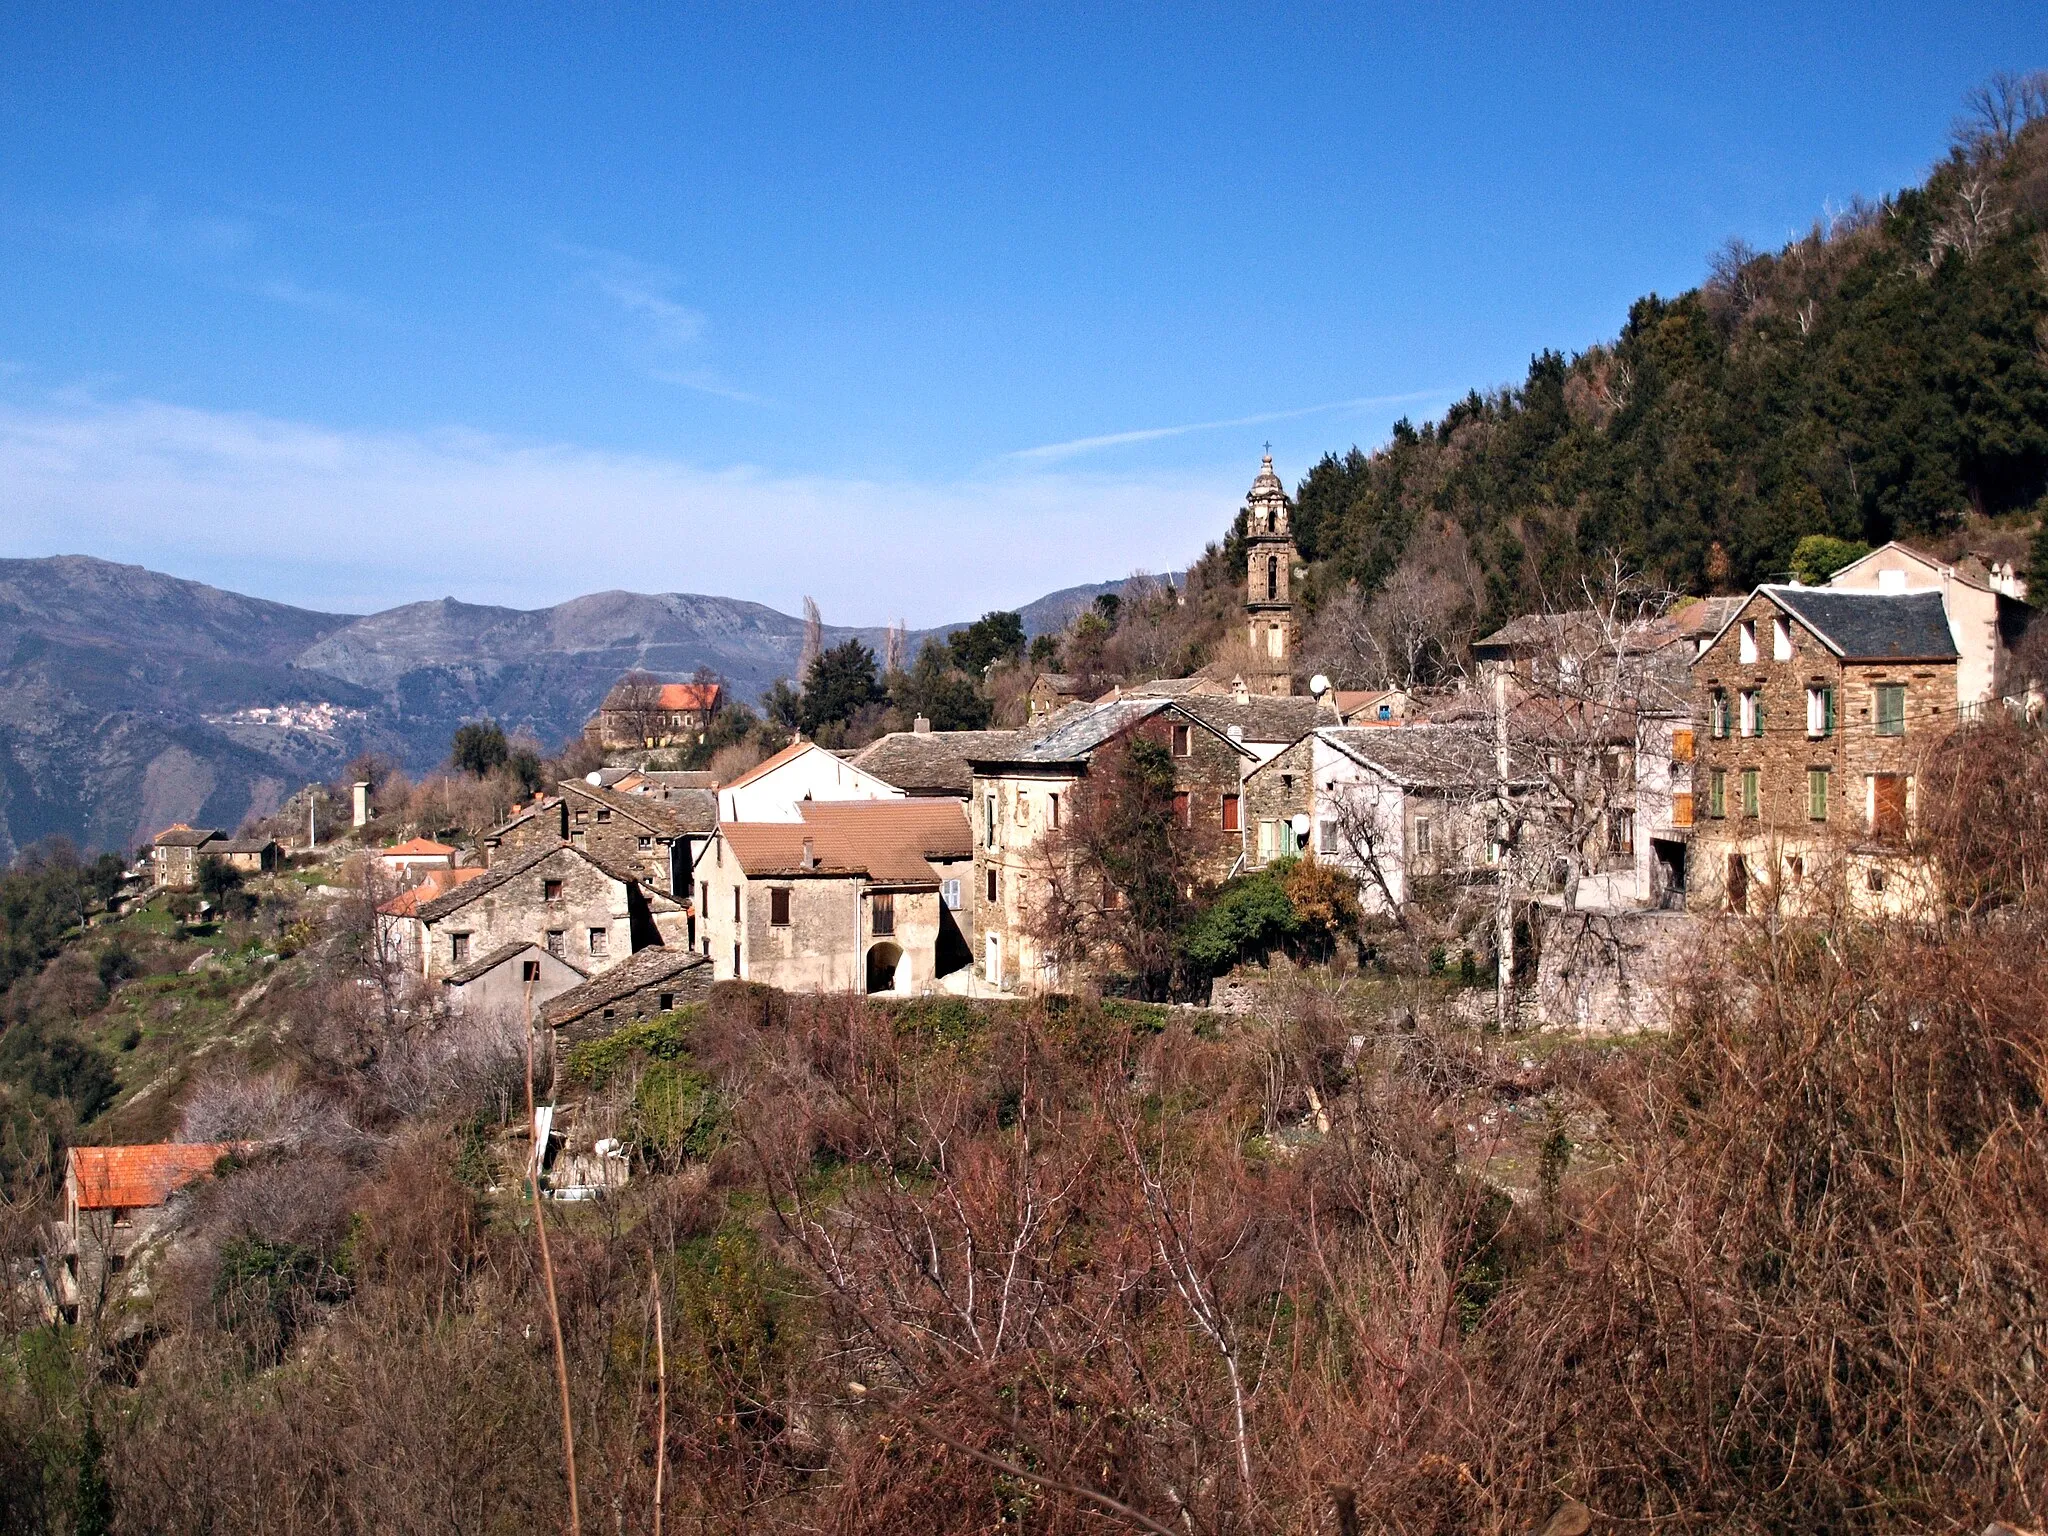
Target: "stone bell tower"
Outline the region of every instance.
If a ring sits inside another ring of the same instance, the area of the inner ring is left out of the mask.
[[[1247,566],[1246,619],[1248,640],[1262,670],[1258,678],[1246,678],[1255,691],[1280,695],[1291,694],[1296,638],[1291,586],[1297,555],[1290,528],[1287,496],[1268,451],[1247,496]]]

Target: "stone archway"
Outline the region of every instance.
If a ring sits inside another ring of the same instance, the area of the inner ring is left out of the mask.
[[[896,990],[898,973],[903,959],[903,950],[894,942],[881,942],[872,946],[868,952],[866,964],[866,989],[868,993],[888,993]]]

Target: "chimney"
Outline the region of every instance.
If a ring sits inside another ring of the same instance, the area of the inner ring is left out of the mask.
[[[365,827],[370,819],[369,800],[370,783],[366,781],[355,781],[353,785],[353,827],[360,828]]]
[[[813,839],[806,837],[802,843],[801,867],[807,870],[817,867]]]
[[[919,713],[915,718],[913,725],[913,732],[917,734],[930,734],[932,727],[929,718]]]

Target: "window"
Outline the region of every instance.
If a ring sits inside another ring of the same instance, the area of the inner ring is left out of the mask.
[[[470,956],[470,935],[466,933],[451,934],[451,961],[458,965],[466,963]]]
[[[698,887],[698,899],[696,904],[699,911],[708,912],[709,904],[709,891],[708,882],[699,882]]]
[[[1745,768],[1741,775],[1741,791],[1742,813],[1745,817],[1754,818],[1760,814],[1760,770],[1753,768]]]
[[[1786,661],[1793,659],[1793,650],[1791,629],[1788,621],[1782,616],[1774,617],[1772,626],[1773,656],[1774,661]]]
[[[1387,703],[1382,703],[1377,706],[1376,718],[1382,721],[1387,721],[1391,719],[1391,705]]]
[[[986,870],[986,900],[990,903],[998,902],[998,872],[993,866]]]
[[[1015,821],[1018,826],[1027,826],[1029,821],[1029,798],[1027,794],[1020,790],[1015,797]]]
[[[1173,801],[1173,812],[1175,819],[1185,826],[1191,826],[1191,796],[1188,791],[1183,790],[1174,792]]]
[[[558,902],[562,899],[563,889],[563,882],[558,879],[543,880],[543,900],[550,903]]]
[[[637,838],[637,845],[640,850],[650,850],[653,846],[653,837],[646,835],[642,835]]]
[[[1905,686],[1898,684],[1878,684],[1873,689],[1876,716],[1876,734],[1880,736],[1903,736],[1905,732]]]
[[[892,936],[895,928],[894,896],[890,893],[876,893],[871,898],[872,932],[877,936]]]
[[[549,930],[546,934],[546,948],[548,953],[559,958],[564,955],[566,947],[566,934],[564,930]]]
[[[1884,892],[1886,885],[1885,871],[1880,868],[1873,867],[1868,870],[1866,878],[1867,890],[1876,893]]]
[[[1725,817],[1725,780],[1726,774],[1724,769],[1716,768],[1710,772],[1708,799],[1708,815],[1713,818]]]
[[[1339,837],[1338,824],[1335,820],[1323,820],[1318,830],[1318,848],[1325,856],[1337,851]]]
[[[732,912],[733,920],[736,924],[741,921],[742,914],[741,905],[741,888],[736,885],[732,891]]]
[[[942,880],[940,890],[943,904],[947,910],[958,911],[961,906],[961,882],[957,877]]]
[[[599,808],[595,814],[595,819],[598,824],[604,824],[609,823],[611,816],[610,808]]]
[[[1426,856],[1432,852],[1432,828],[1428,818],[1417,817],[1414,822],[1414,834],[1415,850],[1418,855]]]
[[[1808,815],[1811,820],[1824,821],[1828,819],[1830,771],[1827,767],[1815,767],[1808,770]]]
[[[521,980],[525,983],[534,983],[540,979],[540,963],[536,960],[526,960],[521,962]]]
[[[1060,826],[1060,796],[1055,793],[1048,795],[1048,827],[1056,829]]]
[[[997,796],[991,792],[985,798],[985,846],[992,849],[997,846],[996,836],[997,820]]]
[[[741,954],[740,945],[735,941],[732,951],[732,974],[737,979],[741,974]]]
[[[1277,600],[1279,567],[1277,557],[1269,556],[1266,563],[1266,575],[1267,597],[1269,601]]]
[[[1739,627],[1739,658],[1742,663],[1755,663],[1759,657],[1756,624],[1754,620],[1743,620]]]
[[[579,809],[574,812],[574,821],[579,824],[583,823],[587,818],[587,811]]]
[[[1830,736],[1835,732],[1835,703],[1834,688],[1826,686],[1811,686],[1806,689],[1807,707],[1807,733],[1810,739],[1818,739]]]
[[[1709,723],[1710,735],[1717,739],[1725,739],[1729,733],[1729,720],[1728,699],[1725,691],[1717,688],[1709,696]]]
[[[1284,654],[1284,632],[1282,626],[1276,623],[1271,626],[1268,631],[1268,652],[1270,657],[1277,659]]]
[[[671,1011],[675,1005],[674,993],[663,992],[657,995],[658,1011],[663,1012]]]
[[[1192,735],[1191,726],[1184,724],[1176,724],[1171,727],[1172,735],[1172,750],[1174,755],[1183,757],[1190,756],[1192,752]]]
[[[1635,817],[1632,809],[1616,809],[1608,814],[1608,847],[1612,854],[1633,854],[1635,844]]]
[[[1740,730],[1743,737],[1761,737],[1764,733],[1764,709],[1760,689],[1745,689],[1740,693]]]
[[[592,927],[587,931],[589,954],[594,957],[604,957],[608,955],[608,929],[604,927]]]
[[[1871,776],[1870,824],[1872,833],[1881,838],[1902,838],[1907,830],[1907,776],[1902,774],[1876,774]]]
[[[779,887],[770,889],[770,926],[782,927],[790,924],[791,889],[786,887]]]
[[[1232,832],[1240,831],[1239,808],[1239,796],[1235,794],[1223,794],[1221,801],[1221,823],[1223,831]]]
[[[1272,820],[1262,820],[1258,823],[1257,840],[1257,856],[1260,861],[1266,861],[1276,856],[1279,842],[1279,822]]]

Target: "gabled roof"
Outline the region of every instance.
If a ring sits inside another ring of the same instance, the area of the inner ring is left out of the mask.
[[[1953,661],[1958,655],[1940,592],[1932,591],[1899,594],[1768,584],[1756,588],[1756,592],[1797,620],[1839,659],[1854,661]],[[1730,626],[1724,623],[1716,643]]]
[[[1041,672],[1034,678],[1032,686],[1035,690],[1042,684],[1049,691],[1067,695],[1077,695],[1081,689],[1081,681],[1076,675],[1047,672]]]
[[[741,787],[767,775],[808,752],[822,750],[814,742],[799,738],[784,748],[719,788],[730,789]]]
[[[483,870],[456,870],[445,873],[469,877],[443,894],[419,904],[413,915],[427,922],[437,921],[553,858],[565,855],[587,862],[614,880],[627,884],[638,884],[637,876],[615,870],[583,849],[563,842],[528,850],[512,860]]]
[[[405,842],[387,847],[379,851],[380,857],[416,858],[425,857],[447,857],[458,852],[455,848],[421,837],[415,837]]]
[[[409,917],[421,915],[422,907],[449,893],[457,887],[482,877],[487,871],[481,867],[464,868],[437,868],[424,871],[421,882],[380,905],[377,910],[384,915]]]
[[[912,795],[940,794],[965,796],[971,792],[971,760],[1001,756],[1015,747],[1018,733],[1010,730],[967,730],[959,731],[892,732],[881,737],[851,759],[852,765]]]
[[[162,847],[199,847],[223,838],[222,833],[215,829],[195,828],[179,822],[159,833],[153,840],[154,845]]]
[[[128,1209],[160,1206],[174,1191],[211,1172],[221,1158],[236,1149],[236,1143],[173,1143],[100,1147],[71,1147],[68,1156],[68,1177],[81,1209]]]
[[[1980,590],[1991,591],[1989,582],[1973,568],[1959,563],[1943,560],[1906,543],[1894,540],[1884,544],[1833,572],[1827,580],[1830,586],[1843,576],[1889,552],[1895,552],[1925,567],[1935,575]]]
[[[243,855],[258,854],[277,846],[276,839],[266,836],[248,836],[225,839],[205,845],[211,853]]]
[[[1337,711],[1344,723],[1349,724],[1362,713],[1369,720],[1376,717],[1377,708],[1383,701],[1389,705],[1390,711],[1405,705],[1406,695],[1399,689],[1376,689],[1372,690],[1333,690],[1332,695]],[[1390,713],[1388,724],[1401,723],[1399,717]]]
[[[683,948],[656,944],[643,948],[595,977],[550,999],[541,1009],[541,1022],[556,1029],[575,1021],[624,996],[712,965],[708,956]]]
[[[1324,727],[1314,734],[1353,760],[1406,788],[1445,790],[1470,790],[1495,783],[1499,764],[1492,734],[1483,728],[1457,724],[1417,724],[1395,730],[1367,727]],[[1540,777],[1524,752],[1511,751],[1512,783],[1532,784]]]
[[[716,775],[704,770],[639,770],[631,782],[623,782],[616,786],[629,792],[660,798],[662,793],[688,789],[714,790],[718,787]]]
[[[511,830],[522,825],[538,815],[558,809],[562,802],[560,796],[548,796],[530,803],[522,810],[500,825],[482,834],[479,841],[486,842],[500,839]]]
[[[512,942],[502,946],[487,955],[443,976],[441,980],[444,986],[458,987],[478,979],[529,952],[548,956],[579,975],[588,975],[587,971],[562,955],[553,955],[538,943],[530,940]]]
[[[1178,707],[1226,736],[1234,725],[1242,732],[1238,740],[1249,743],[1290,745],[1320,726],[1340,723],[1335,707],[1308,696],[1262,696],[1240,701],[1229,697],[1191,696],[1176,700]]]
[[[716,824],[716,796],[712,791],[694,790],[674,792],[666,798],[629,792],[568,779],[560,784],[565,797],[579,797],[603,806],[655,834],[671,837],[692,833],[708,833]]]
[[[864,877],[883,884],[932,884],[939,878],[929,861],[966,859],[972,855],[972,835],[962,806],[954,800],[925,799],[811,802],[801,805],[802,821],[791,823],[724,823],[719,831],[749,877]],[[805,863],[805,843],[809,843],[812,863]]]
[[[1005,753],[974,762],[1032,764],[1082,763],[1114,737],[1145,720],[1177,706],[1170,699],[1125,699],[1085,706],[1066,713],[1047,729],[1027,740],[1022,738]]]
[[[623,682],[614,687],[601,705],[600,709],[645,708],[651,711],[677,712],[714,709],[722,691],[719,684],[679,683],[661,683],[652,701],[643,705],[639,700],[621,699],[620,694],[633,685]]]

